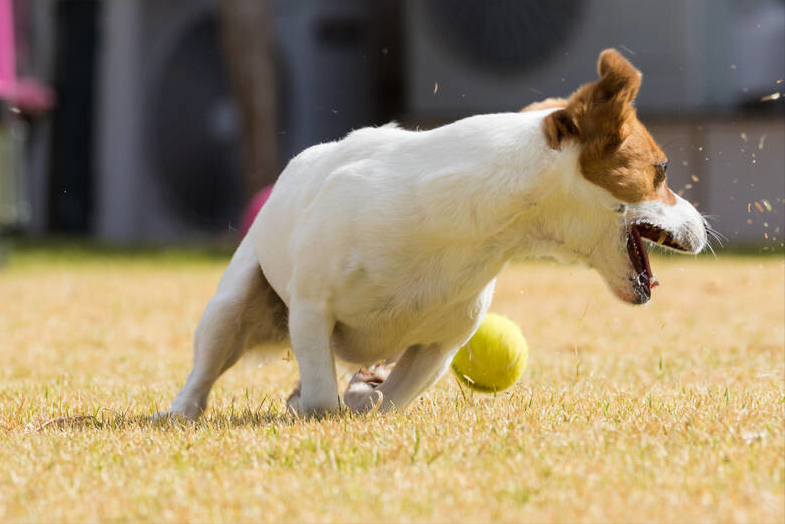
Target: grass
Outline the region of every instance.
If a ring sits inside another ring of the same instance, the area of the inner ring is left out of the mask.
[[[196,424],[147,423],[144,416],[166,406],[189,372],[192,330],[228,259],[221,251],[152,250],[141,253],[74,248],[60,243],[48,248],[21,246],[0,275],[0,522],[154,521],[159,522],[360,521],[486,522],[785,522],[785,273],[782,256],[657,257],[652,261],[661,283],[650,306],[636,308],[616,302],[593,271],[543,262],[512,266],[501,277],[493,308],[519,322],[531,346],[530,366],[519,385],[494,397],[462,390],[448,374],[406,412],[362,417],[346,415],[321,421],[293,421],[284,414],[283,401],[297,379],[295,363],[277,362],[262,369],[243,361],[218,382],[205,418]]]

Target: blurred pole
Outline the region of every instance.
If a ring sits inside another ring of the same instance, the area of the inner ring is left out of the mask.
[[[228,66],[230,79],[240,109],[247,171],[246,180],[247,198],[263,186],[273,183],[277,176],[277,154],[275,70],[273,25],[270,2],[263,0],[221,0],[220,5],[223,48]]]
[[[30,220],[31,210],[25,178],[25,146],[27,141],[29,126],[25,121],[13,115],[6,117],[0,116],[0,231],[6,229],[15,230],[23,226]],[[2,103],[0,103],[0,112],[3,112]]]

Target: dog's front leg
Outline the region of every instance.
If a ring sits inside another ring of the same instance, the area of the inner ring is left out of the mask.
[[[300,374],[300,386],[292,393],[287,402],[288,409],[299,416],[314,416],[337,411],[340,404],[334,358],[330,345],[330,341],[334,327],[334,321],[324,306],[310,302],[293,302],[290,308],[289,326],[293,352],[297,360]]]
[[[393,409],[403,409],[440,378],[449,366],[455,352],[454,348],[446,349],[438,343],[426,346],[412,346],[405,351],[388,376],[384,368],[358,372],[352,380],[344,396],[344,402],[347,407],[358,412],[367,412],[377,407],[382,411],[389,411]]]

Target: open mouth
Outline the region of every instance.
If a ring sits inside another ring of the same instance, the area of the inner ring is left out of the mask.
[[[627,250],[636,275],[634,283],[637,303],[645,303],[651,296],[651,290],[659,284],[653,273],[643,239],[680,251],[687,251],[674,237],[670,232],[652,224],[642,222],[631,225],[627,245]]]

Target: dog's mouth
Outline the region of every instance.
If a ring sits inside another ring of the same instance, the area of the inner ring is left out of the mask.
[[[672,233],[660,227],[645,222],[641,222],[631,225],[627,242],[627,249],[635,274],[633,282],[636,297],[635,302],[640,304],[644,303],[650,299],[652,289],[660,284],[652,271],[647,251],[643,239],[679,251],[690,251],[677,241]]]

